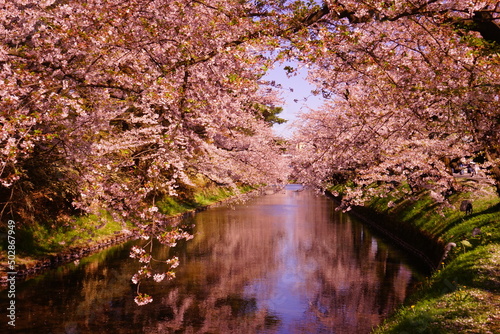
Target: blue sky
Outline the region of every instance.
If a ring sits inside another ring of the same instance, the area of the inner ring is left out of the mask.
[[[300,112],[307,112],[311,108],[317,108],[322,102],[321,96],[314,96],[311,92],[314,88],[307,80],[307,68],[302,68],[298,70],[296,75],[288,78],[284,67],[289,66],[296,68],[296,64],[292,63],[286,63],[282,64],[277,64],[275,68],[268,71],[262,79],[270,81],[274,80],[277,84],[281,84],[282,88],[282,96],[286,103],[282,106],[284,110],[280,115],[280,117],[288,120],[288,122],[280,125],[279,124],[272,126],[277,135],[289,138],[293,132],[291,128],[292,123],[296,120],[296,115]]]

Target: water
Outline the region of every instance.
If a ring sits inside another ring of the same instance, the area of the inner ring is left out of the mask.
[[[414,281],[414,273],[402,255],[371,234],[369,230],[349,216],[334,210],[336,206],[331,200],[295,186],[288,186],[284,192],[253,199],[243,204],[223,206],[200,213],[194,217],[195,238],[172,249],[157,247],[155,256],[179,256],[181,263],[175,280],[142,286],[141,290],[152,295],[154,300],[151,304],[140,307],[133,302],[135,286],[130,283],[130,278],[139,265],[128,257],[132,242],[111,248],[93,256],[51,271],[37,278],[16,284],[16,333],[288,333],[368,333],[404,300]],[[7,301],[4,290],[0,306],[5,310]]]

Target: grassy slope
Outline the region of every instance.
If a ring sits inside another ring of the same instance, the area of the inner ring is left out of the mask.
[[[93,215],[74,217],[72,222],[63,225],[47,224],[39,224],[22,227],[16,227],[16,265],[30,266],[39,260],[55,254],[65,253],[70,249],[99,243],[104,240],[127,229],[131,230],[133,227],[121,224],[113,220],[110,214],[104,211],[100,216]],[[213,186],[205,184],[182,200],[177,197],[165,198],[156,204],[162,212],[170,216],[174,216],[192,210],[204,207],[236,195],[236,191],[232,189]],[[2,241],[0,245],[0,264],[6,268],[6,242]],[[253,187],[242,187],[238,190],[242,193],[250,191]]]
[[[405,196],[382,198],[373,201],[368,205],[377,211],[390,216],[404,224],[415,226],[423,233],[432,235],[436,240],[447,243],[452,242],[457,245],[451,250],[439,269],[435,271],[395,314],[376,330],[376,333],[500,333],[500,199],[487,184],[475,184],[477,190],[472,193],[455,195],[451,198],[452,208],[439,209],[427,194],[423,193],[412,199],[404,199]],[[472,200],[475,212],[467,216],[459,210],[460,202],[464,199]],[[473,236],[472,231],[479,227],[481,234]],[[396,205],[388,209],[388,201],[392,201]],[[462,181],[472,183],[475,181]]]

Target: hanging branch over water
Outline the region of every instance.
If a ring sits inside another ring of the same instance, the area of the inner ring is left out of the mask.
[[[296,166],[300,179],[323,187],[339,175],[351,177],[357,186],[349,198],[355,203],[373,195],[369,186],[375,182],[384,183],[389,190],[404,182],[413,190],[431,187],[437,200],[442,200],[457,187],[447,171],[446,159],[483,154],[500,190],[498,107],[499,58],[498,53],[498,1],[379,1],[329,0],[320,5],[303,1],[179,1],[149,0],[113,1],[31,1],[11,0],[0,6],[0,77],[3,86],[0,95],[0,212],[28,225],[35,221],[53,221],[57,225],[71,224],[71,215],[109,211],[117,221],[140,227],[163,223],[165,215],[154,210],[159,199],[191,192],[198,177],[213,180],[216,184],[235,188],[238,184],[275,184],[287,181],[289,164],[283,142],[272,134],[273,119],[264,115],[265,110],[278,111],[281,101],[274,90],[261,89],[260,79],[276,60],[292,59],[309,66],[311,80],[329,101],[322,107],[304,116],[296,140],[303,149],[296,152]]]

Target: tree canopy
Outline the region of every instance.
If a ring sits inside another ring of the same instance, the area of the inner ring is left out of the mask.
[[[392,189],[405,182],[412,191],[428,187],[440,202],[457,186],[449,171],[449,160],[462,157],[484,156],[488,174],[500,190],[499,41],[500,4],[494,0],[330,0],[320,1],[200,0],[40,0],[10,0],[0,4],[0,217],[17,217],[23,222],[60,218],[72,212],[98,212],[105,208],[119,219],[140,225],[163,221],[155,204],[159,198],[179,194],[200,174],[220,185],[277,183],[287,181],[289,162],[283,152],[284,141],[274,137],[270,126],[279,121],[280,100],[274,87],[264,85],[262,77],[275,62],[293,60],[308,68],[317,93],[328,99],[323,107],[302,115],[294,141],[294,175],[298,180],[322,187],[348,178],[355,186],[345,200],[351,203],[362,203],[365,197],[375,195],[370,185],[378,182],[380,190]],[[178,231],[164,238],[168,242],[188,235]]]
[[[499,105],[499,18],[500,4],[496,1],[327,1],[330,13],[322,18],[323,24],[315,26],[313,38],[306,42],[297,41],[304,52],[299,56],[312,67],[311,80],[317,85],[317,93],[329,98],[322,108],[302,115],[295,140],[300,148],[297,152],[296,172],[300,179],[320,186],[350,179],[355,186],[345,200],[360,205],[366,198],[391,190],[403,183],[408,184],[411,190],[432,189],[431,194],[439,201],[444,201],[447,195],[458,187],[450,171],[449,161],[459,158],[483,157],[488,162],[484,165],[500,190],[499,157],[500,130]],[[375,190],[369,186],[375,183],[380,186]]]
[[[239,182],[254,184],[274,182],[283,177],[283,165],[269,125],[276,110],[277,99],[274,92],[262,89],[258,82],[269,62],[261,53],[274,46],[259,34],[270,28],[264,14],[261,21],[254,7],[240,1],[205,2],[201,1],[10,1],[2,5],[0,55],[2,84],[1,109],[1,150],[2,214],[10,210],[24,221],[34,220],[34,207],[61,201],[85,211],[107,206],[129,218],[135,214],[139,220],[160,195],[175,195],[178,189],[190,184],[192,175],[201,174],[219,184],[230,185]]]

